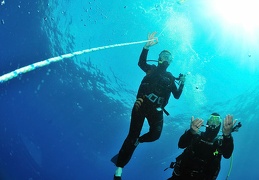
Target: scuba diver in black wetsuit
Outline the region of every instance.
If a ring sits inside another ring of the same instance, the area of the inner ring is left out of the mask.
[[[224,135],[217,136],[219,132],[221,125],[221,119],[219,113],[212,113],[207,123],[205,132],[199,132],[199,128],[202,126],[203,120],[197,118],[194,121],[194,117],[192,117],[190,129],[183,134],[180,138],[178,144],[178,148],[185,148],[182,154],[177,157],[175,162],[171,163],[170,167],[174,169],[172,177],[167,180],[216,180],[220,170],[220,164],[222,156],[227,159],[231,157],[234,147],[233,138],[230,133],[236,130],[234,126],[236,122],[231,115],[227,115],[224,121],[222,131]]]
[[[125,140],[120,150],[118,155],[114,156],[111,161],[117,166],[117,168],[114,175],[114,179],[121,180],[122,169],[129,161],[135,149],[139,143],[147,142],[151,142],[157,140],[160,136],[162,131],[163,125],[163,112],[165,112],[168,116],[168,112],[163,108],[167,105],[171,92],[176,99],[180,98],[184,85],[185,80],[185,76],[181,75],[179,78],[180,83],[178,89],[175,83],[176,78],[169,72],[166,71],[167,67],[169,66],[172,61],[172,56],[170,52],[166,50],[163,51],[159,54],[158,65],[159,66],[147,64],[147,56],[149,47],[150,47],[158,43],[158,39],[155,37],[156,33],[148,34],[148,41],[144,47],[140,56],[138,64],[139,66],[146,74],[141,83],[137,95],[137,99],[134,105],[132,110],[130,127],[128,135]],[[148,120],[149,127],[149,132],[141,136],[140,135],[141,131],[145,118]]]

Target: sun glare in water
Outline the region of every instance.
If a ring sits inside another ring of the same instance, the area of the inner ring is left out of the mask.
[[[257,50],[259,47],[259,22],[257,18],[259,15],[258,7],[259,9],[259,0],[213,0],[209,1],[206,1],[205,5],[208,10],[207,13],[213,16],[221,25],[221,30],[223,34],[221,41],[229,40],[235,50],[236,54],[240,57],[239,61],[243,64],[249,65],[253,69],[259,69],[259,59],[258,61],[259,54]],[[238,46],[241,51],[237,52],[236,50]]]
[[[258,38],[259,32],[259,22],[257,17],[259,17],[259,10],[258,12],[259,4],[259,0],[226,0],[212,0],[209,9],[213,11],[215,15],[224,25],[224,26],[230,30],[237,29],[239,33],[244,33],[248,36],[249,36],[253,39],[254,39],[256,35]]]

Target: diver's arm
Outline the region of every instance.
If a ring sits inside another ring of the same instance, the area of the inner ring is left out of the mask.
[[[231,156],[234,149],[234,147],[233,138],[231,134],[227,136],[223,135],[222,148],[222,153],[224,158],[229,159]]]
[[[144,48],[143,47],[141,54],[139,58],[138,65],[144,72],[147,72],[149,68],[150,65],[147,64],[147,58],[148,50]]]
[[[191,118],[190,129],[183,134],[180,138],[179,142],[178,143],[178,147],[181,148],[185,148],[190,145],[193,140],[193,139],[197,138],[201,136],[199,130],[203,123],[203,120],[199,118],[197,118],[195,119],[193,115]]]
[[[175,77],[172,78],[174,78],[173,82],[174,80],[172,91],[173,96],[174,94],[175,99],[179,99],[182,93],[184,86],[186,78],[185,79],[186,75],[180,74],[179,79],[179,87],[178,89],[175,83]]]
[[[154,65],[147,64],[147,58],[148,50],[144,48],[143,47],[139,60],[138,65],[143,71],[147,73],[151,71],[150,70],[154,69],[156,66]]]
[[[138,65],[143,71],[147,73],[148,71],[149,70],[150,70],[152,65],[148,65],[147,62],[147,56],[149,48],[150,47],[158,43],[158,39],[156,36],[155,38],[156,32],[152,32],[154,33],[148,34],[148,40],[145,45],[140,56],[139,60]]]
[[[222,130],[223,134],[222,151],[223,157],[227,159],[231,157],[234,147],[233,138],[231,134],[232,131],[235,124],[237,120],[234,120],[234,119],[232,115],[227,115],[224,120],[223,125],[223,126]]]
[[[185,148],[190,145],[193,139],[194,138],[198,135],[196,134],[192,134],[190,129],[186,131],[185,132],[180,138],[178,143],[178,147],[183,149],[184,148]]]
[[[184,84],[180,84],[179,88],[178,89],[175,83],[173,83],[172,92],[173,95],[175,99],[179,99],[181,95],[183,90]]]

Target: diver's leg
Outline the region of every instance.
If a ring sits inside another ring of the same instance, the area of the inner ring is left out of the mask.
[[[159,139],[160,136],[162,131],[163,125],[163,111],[159,111],[155,110],[147,116],[147,119],[150,127],[149,132],[145,134],[140,137],[139,138],[139,142],[151,142],[156,140]]]
[[[140,112],[133,109],[132,111],[130,127],[128,135],[123,144],[119,152],[119,153],[116,165],[117,167],[121,167],[123,168],[129,161],[135,149],[137,144],[135,144],[140,134],[144,121],[145,118],[143,114]]]
[[[143,113],[142,114],[140,110],[137,111],[137,110],[133,108],[131,116],[131,120],[130,127],[128,135],[125,140],[119,152],[116,164],[117,168],[118,167],[115,173],[115,176],[121,176],[122,170],[123,167],[128,163],[131,158],[134,151],[138,143],[136,143],[140,134],[144,121],[145,117]],[[116,172],[118,171],[119,173]]]

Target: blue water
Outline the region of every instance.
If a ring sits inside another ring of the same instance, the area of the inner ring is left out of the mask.
[[[161,138],[157,142],[141,144],[136,150],[129,164],[124,169],[122,177],[126,180],[152,179],[156,180],[169,178],[172,170],[163,171],[181,151],[177,147],[178,138],[189,126],[191,116],[200,117],[206,120],[209,114],[216,111],[223,116],[229,113],[242,122],[243,126],[238,133],[233,134],[235,146],[233,157],[233,164],[229,179],[259,179],[257,167],[259,162],[257,155],[259,148],[258,144],[259,78],[259,55],[258,51],[259,27],[254,25],[253,34],[247,34],[239,27],[232,26],[216,15],[208,1],[142,1],[134,2],[126,0],[100,1],[67,0],[63,1],[56,0],[27,2],[6,0],[0,7],[0,76],[21,67],[56,56],[80,50],[107,45],[145,40],[149,32],[157,31],[160,43],[150,49],[149,59],[156,59],[159,52],[164,49],[169,49],[174,55],[174,61],[169,69],[176,77],[181,73],[188,74],[185,89],[179,101],[171,98],[167,108],[171,115],[165,118],[165,124]],[[115,167],[110,161],[111,157],[117,153],[128,131],[131,108],[134,102],[138,86],[144,74],[137,65],[139,55],[144,44],[139,44],[97,51],[61,61],[25,74],[6,82],[0,84],[0,115],[0,179],[7,180],[71,180],[96,179],[94,180],[112,179]],[[223,160],[219,180],[225,179],[229,172],[230,160]],[[143,128],[143,133],[149,130],[146,123]]]

